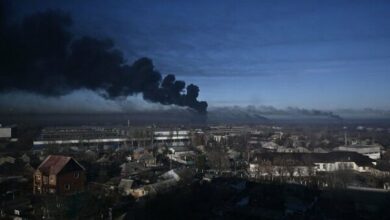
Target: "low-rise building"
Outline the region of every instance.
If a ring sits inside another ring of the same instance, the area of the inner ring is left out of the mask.
[[[281,146],[276,149],[276,152],[281,153],[310,153],[310,152],[307,148],[303,147],[287,147]]]
[[[5,141],[16,142],[18,140],[17,137],[17,129],[16,125],[15,125],[4,127],[0,124],[0,143],[1,141]]]
[[[332,150],[335,151],[343,151],[354,152],[370,157],[370,158],[375,160],[380,159],[381,155],[381,146],[379,145],[367,145],[353,144],[355,145],[341,146],[337,147]]]
[[[137,161],[137,162],[142,164],[146,167],[156,167],[157,165],[156,158],[151,154],[145,154],[141,156]]]
[[[154,195],[166,192],[172,189],[177,186],[181,182],[186,182],[192,178],[194,174],[193,170],[189,169],[174,169],[176,170],[171,170],[161,175],[157,181],[153,183],[140,186],[134,186],[134,181],[130,179],[122,179],[118,186],[120,192],[124,195],[130,195],[136,198],[147,196],[154,196]]]
[[[12,128],[8,127],[1,127],[1,124],[0,126],[0,139],[7,139],[12,137]]]
[[[341,170],[349,170],[359,172],[379,172],[374,167],[375,161],[367,156],[364,156],[355,152],[332,152],[330,153],[264,153],[256,155],[249,164],[248,171],[251,177],[270,176],[282,176],[297,177],[312,176],[319,172],[333,172]]]
[[[186,165],[193,165],[194,163],[195,156],[195,152],[190,149],[186,147],[171,147],[173,148],[169,148],[170,154],[167,155],[170,160]]]
[[[85,168],[78,162],[74,159],[70,157],[57,155],[49,155],[39,166],[35,172],[33,176],[33,194],[53,194],[66,195],[75,193],[83,191],[85,186],[86,179],[85,172]]]

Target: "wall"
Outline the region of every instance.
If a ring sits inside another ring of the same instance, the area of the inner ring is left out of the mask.
[[[11,138],[12,136],[12,129],[10,128],[4,127],[0,127],[0,138]]]
[[[86,176],[84,171],[72,171],[74,172],[70,172],[63,174],[61,174],[57,176],[57,190],[59,194],[70,194],[83,191],[85,187]],[[69,190],[65,188],[66,183],[70,185],[70,189]],[[79,173],[79,177],[77,179],[74,175],[75,173]]]

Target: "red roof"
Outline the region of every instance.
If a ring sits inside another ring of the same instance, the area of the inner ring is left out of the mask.
[[[38,170],[42,172],[44,174],[51,175],[55,175],[59,173],[72,159],[81,169],[85,170],[83,166],[77,162],[77,161],[70,157],[58,155],[49,155],[40,165],[38,168]]]

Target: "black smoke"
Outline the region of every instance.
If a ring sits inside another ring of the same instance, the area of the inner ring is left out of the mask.
[[[299,114],[309,116],[323,116],[335,119],[336,120],[342,120],[342,117],[330,111],[324,111],[313,109],[307,109],[299,108],[289,107],[285,110],[293,114]]]
[[[175,105],[189,107],[201,113],[207,113],[207,102],[197,100],[199,93],[198,86],[191,84],[187,86],[184,81],[176,80],[175,76],[170,74],[164,77],[155,69],[152,60],[143,57],[129,66],[121,53],[115,46],[111,39],[98,39],[86,36],[74,39],[69,29],[72,24],[72,20],[69,14],[59,11],[47,11],[25,17],[20,24],[9,25],[3,13],[0,15],[0,92],[16,90],[25,91],[52,97],[65,95],[75,90],[86,88],[95,91],[107,99],[114,99],[136,94],[142,94],[145,100],[160,103],[164,105]]]
[[[226,118],[245,118],[251,120],[260,119],[266,117],[267,119],[280,118],[289,118],[293,119],[295,118],[302,119],[302,117],[313,118],[325,118],[334,120],[339,122],[344,119],[342,117],[330,111],[324,111],[313,109],[306,109],[302,108],[288,107],[284,109],[276,108],[272,106],[255,106],[251,105],[246,107],[233,106],[229,107],[212,107],[209,111],[208,118],[222,120]]]

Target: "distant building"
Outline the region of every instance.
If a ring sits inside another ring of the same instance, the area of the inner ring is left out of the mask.
[[[51,194],[66,195],[75,193],[83,191],[85,186],[86,179],[85,172],[85,168],[74,159],[70,157],[53,155],[49,155],[39,166],[35,172],[33,176],[33,190],[34,194]]]
[[[349,170],[359,172],[377,172],[374,167],[375,161],[367,156],[364,156],[355,152],[332,152],[330,153],[264,153],[256,155],[252,160],[249,165],[248,171],[252,177],[269,176],[293,176],[297,177],[310,176],[314,175],[319,172],[332,172],[342,170]]]
[[[140,173],[144,173],[150,171],[151,167],[150,169],[151,166],[146,166],[146,164],[135,162],[126,162],[120,165],[121,172],[121,176],[126,178],[130,176],[137,175]]]
[[[169,151],[173,154],[190,154],[194,153],[193,150],[190,149],[186,147],[172,147],[168,149],[170,150]]]
[[[0,123],[0,141],[3,140],[11,141],[16,142],[17,140],[16,135],[17,131],[17,127],[15,126],[11,126],[3,127]]]
[[[170,154],[168,154],[168,158],[173,161],[186,165],[192,165],[194,164],[195,152],[190,149],[186,147],[170,147],[169,150]]]
[[[211,126],[210,129],[209,133],[212,135],[220,135],[225,136],[223,135],[232,136],[238,136],[247,133],[251,131],[251,128],[247,126]]]
[[[326,149],[319,147],[317,147],[313,149],[312,152],[315,153],[328,153],[330,152]]]
[[[228,139],[228,135],[219,135],[215,134],[217,135],[213,135],[213,140],[219,143],[220,143],[224,140],[227,140]]]
[[[137,147],[139,148],[134,149],[131,156],[131,160],[137,160],[143,156],[144,154],[148,154],[148,151],[144,149],[146,148],[141,147]]]
[[[272,141],[261,141],[263,142],[259,142],[261,143],[261,147],[268,150],[275,150],[281,147],[281,146]]]
[[[124,195],[131,195],[136,198],[147,196],[152,196],[163,193],[169,191],[177,186],[181,182],[187,182],[191,180],[194,175],[193,170],[184,168],[185,169],[179,169],[171,170],[163,174],[159,177],[158,181],[153,183],[136,187],[134,185],[134,181],[130,179],[122,179],[118,186],[119,191]]]
[[[142,164],[146,167],[155,167],[157,166],[156,159],[153,155],[149,153],[150,154],[144,154],[139,158],[138,158],[137,162]]]
[[[129,142],[129,138],[118,134],[116,130],[108,128],[100,127],[87,127],[82,126],[78,127],[48,127],[43,129],[40,134],[33,142],[34,148],[36,148],[53,145],[80,146],[78,145],[95,146],[99,145],[104,146],[118,146],[125,143]]]
[[[154,143],[161,143],[168,144],[172,146],[182,146],[186,145],[190,143],[190,131],[186,130],[171,130],[173,131],[166,130],[163,130],[159,131],[155,131],[153,134],[153,139]]]
[[[12,136],[12,129],[8,127],[0,127],[0,138],[11,138]]]
[[[354,152],[370,157],[370,158],[375,160],[380,159],[381,155],[381,146],[379,145],[367,145],[353,144],[355,145],[341,146],[337,147],[332,150],[335,151],[343,151]]]
[[[0,166],[7,163],[14,164],[16,159],[14,157],[8,156],[3,156],[5,157],[0,157]]]
[[[295,148],[281,146],[276,149],[276,152],[281,153],[310,153],[310,152],[307,148],[303,147],[293,147]]]

